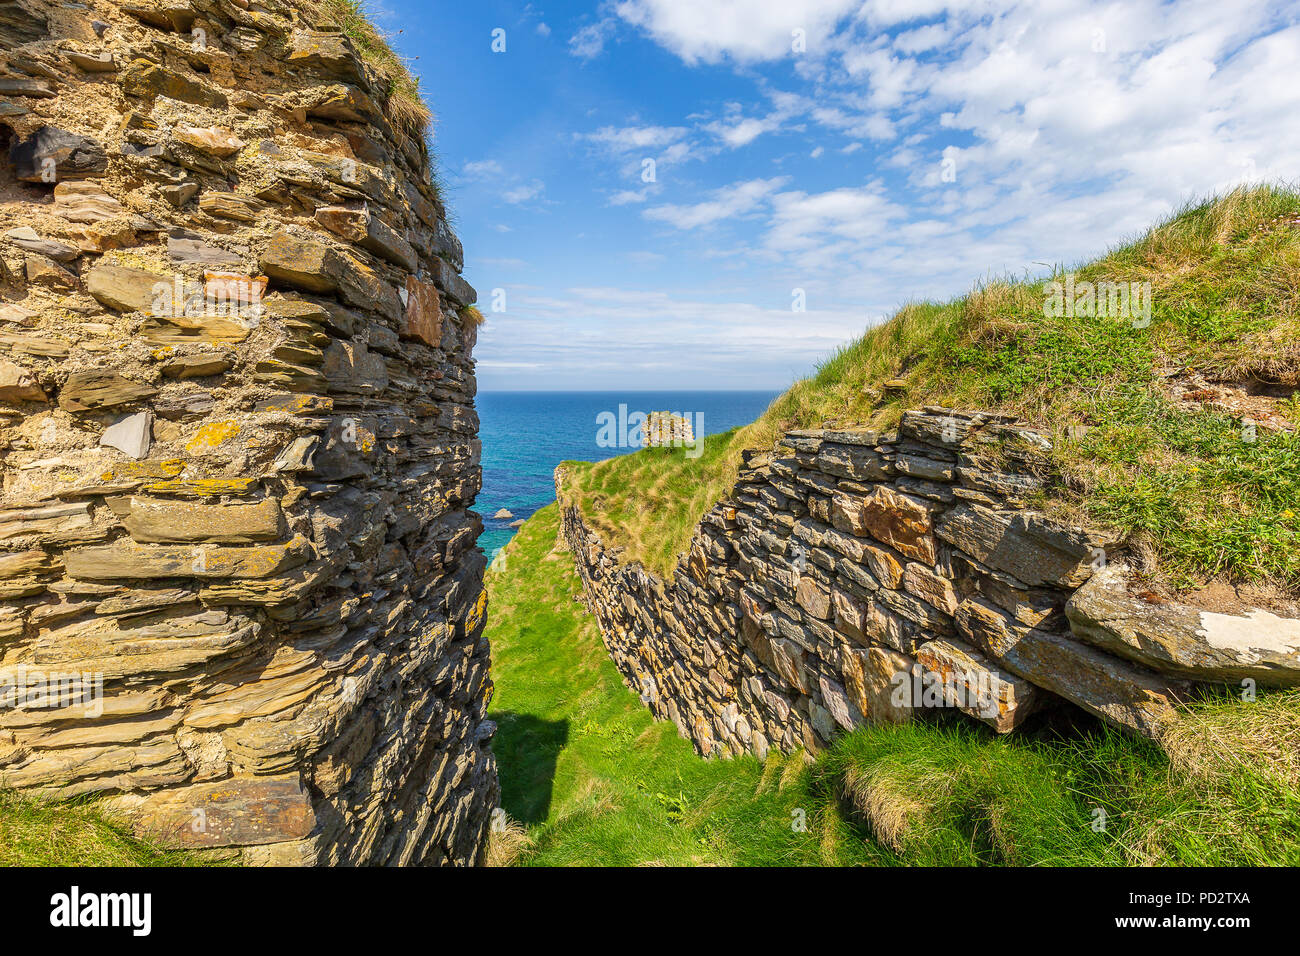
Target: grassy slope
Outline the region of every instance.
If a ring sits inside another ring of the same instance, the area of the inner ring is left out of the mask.
[[[1154,303],[1151,326],[1139,330],[1122,318],[1049,318],[1043,315],[1043,281],[990,281],[951,303],[912,303],[833,357],[814,375],[779,397],[757,423],[709,440],[699,460],[661,448],[594,464],[572,463],[573,496],[605,538],[661,574],[671,569],[705,510],[730,491],[738,469],[741,448],[767,448],[784,430],[827,423],[892,428],[905,408],[929,404],[1010,410],[1053,432],[1064,483],[1041,505],[1071,518],[1110,526],[1127,535],[1131,551],[1163,582],[1182,589],[1220,578],[1296,594],[1300,581],[1300,434],[1259,428],[1255,442],[1244,441],[1242,421],[1212,406],[1176,404],[1167,387],[1170,373],[1205,372],[1240,381],[1260,380],[1285,393],[1300,386],[1300,192],[1259,187],[1185,210],[1136,241],[1074,271],[1078,280],[1151,281]],[[1293,395],[1255,398],[1281,420],[1300,424],[1300,401]],[[902,378],[906,394],[884,394],[881,383]],[[1066,436],[1068,425],[1089,426],[1080,438]]]
[[[90,802],[41,803],[11,791],[0,791],[0,866],[174,866],[197,865],[202,862],[196,855],[160,849],[133,836],[127,826],[103,813]]]
[[[1190,713],[1165,742],[1173,763],[1160,748],[1090,723],[1081,728],[1039,727],[1029,734],[1003,738],[966,721],[863,728],[843,738],[809,768],[801,757],[703,761],[667,722],[655,722],[609,661],[592,619],[575,599],[581,590],[569,555],[556,550],[557,512],[553,504],[530,519],[506,549],[506,567],[488,575],[497,736],[503,807],[518,826],[494,837],[493,858],[535,865],[732,864],[741,865],[966,864],[1089,865],[1144,863],[1223,864],[1300,863],[1300,692],[1261,697],[1248,723],[1240,721],[1241,706],[1203,705]],[[1108,824],[1101,833],[1093,829],[1096,808],[1105,809]],[[791,828],[794,810],[806,812],[806,832]]]

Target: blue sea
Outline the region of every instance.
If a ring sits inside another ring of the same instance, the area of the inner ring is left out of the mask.
[[[629,436],[622,424],[635,412],[668,411],[690,416],[697,437],[720,433],[756,420],[779,393],[774,391],[688,391],[680,392],[480,392],[476,400],[481,423],[483,486],[475,509],[484,516],[485,531],[478,542],[490,557],[515,534],[510,522],[526,518],[555,499],[553,471],[564,460],[597,461],[638,450],[639,445],[627,444],[628,439],[638,440],[639,433]],[[514,516],[510,519],[495,519],[491,516],[503,507]],[[608,448],[611,434],[617,444]]]

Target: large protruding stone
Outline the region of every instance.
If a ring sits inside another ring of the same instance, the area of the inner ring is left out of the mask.
[[[965,504],[946,512],[936,524],[935,534],[988,567],[1009,574],[1027,586],[1043,585],[1073,588],[1081,585],[1102,562],[1106,539],[1079,530],[1069,529],[1036,515],[1002,512],[976,504]]]
[[[934,679],[942,689],[944,703],[982,721],[1001,734],[1016,729],[1035,709],[1044,695],[1030,681],[998,668],[972,647],[955,640],[934,640],[917,649],[916,658],[928,678]]]
[[[1163,677],[1061,635],[1019,625],[997,609],[977,599],[968,599],[958,608],[957,625],[969,641],[1007,669],[1113,723],[1152,737],[1156,736],[1162,723],[1172,717],[1174,705],[1188,690],[1180,681]]]
[[[100,262],[86,276],[86,290],[102,304],[116,311],[153,313],[158,302],[171,295],[174,278],[141,269]]]
[[[1237,681],[1248,677],[1263,685],[1288,686],[1300,684],[1300,620],[1257,609],[1239,614],[1215,613],[1177,602],[1152,601],[1131,593],[1128,568],[1114,564],[1097,573],[1071,597],[1065,608],[1073,634],[1090,644],[1153,669],[1203,681]]]
[[[276,500],[269,498],[257,503],[219,504],[213,505],[134,497],[130,501],[130,509],[124,523],[134,540],[141,543],[208,542],[222,544],[233,544],[275,540],[280,534],[280,508]]]
[[[861,536],[869,536],[909,557],[932,564],[936,556],[935,542],[932,533],[931,511],[925,503],[913,497],[881,485],[865,496],[836,495],[833,501],[832,519],[836,528]]]
[[[31,372],[9,361],[0,359],[0,401],[13,403],[22,402],[47,402],[47,396]]]
[[[299,840],[310,835],[316,824],[316,817],[309,794],[297,774],[279,776],[243,777],[192,785],[179,790],[160,790],[145,796],[133,795],[116,799],[113,805],[129,815],[138,832],[165,845],[190,848],[247,846]]]
[[[15,169],[15,177],[22,181],[54,184],[62,181],[84,179],[102,174],[107,168],[107,157],[103,146],[93,138],[44,125],[25,139],[11,145],[9,158]]]

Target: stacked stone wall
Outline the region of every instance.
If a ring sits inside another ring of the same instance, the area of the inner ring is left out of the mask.
[[[1246,616],[1218,614],[1131,593],[1129,570],[1114,559],[1115,542],[1103,534],[1050,520],[1026,504],[1053,479],[1048,437],[1004,415],[929,408],[906,413],[896,434],[824,430],[788,432],[771,452],[749,453],[732,495],[709,511],[668,583],[604,544],[567,493],[564,471],[556,472],[563,532],[612,660],[657,717],[672,720],[703,755],[822,749],[839,733],[866,723],[907,721],[947,708],[1007,733],[1040,708],[1072,704],[1130,731],[1153,736],[1195,684],[1289,685],[1300,682],[1300,621],[1256,609]]]
[[[479,862],[497,787],[486,709],[490,695],[479,517],[470,510],[480,486],[474,368],[475,302],[420,131],[397,126],[386,81],[314,4],[217,0],[65,3],[0,0],[0,696],[0,785],[58,796],[100,794],[154,837],[259,863],[386,864]]]

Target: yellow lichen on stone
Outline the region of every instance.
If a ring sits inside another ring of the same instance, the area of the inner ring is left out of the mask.
[[[471,634],[476,630],[485,617],[488,600],[487,590],[483,589],[479,593],[478,597],[466,617],[464,627],[465,634]]]
[[[145,486],[145,490],[151,493],[184,496],[203,496],[242,495],[250,493],[258,486],[260,478],[209,478],[203,479],[162,481]]]
[[[195,454],[215,449],[223,443],[235,437],[240,431],[240,425],[231,419],[206,423],[198,429],[193,437],[186,445],[187,451]]]
[[[122,462],[116,463],[107,471],[100,475],[100,480],[107,482],[124,479],[142,478],[169,479],[179,476],[184,470],[186,463],[183,459],[170,459],[163,461]]]

